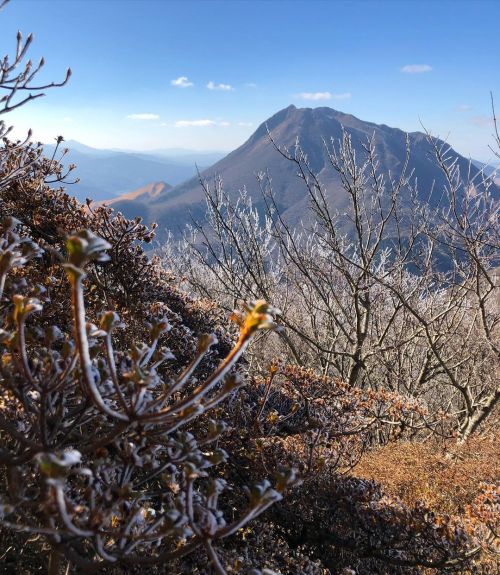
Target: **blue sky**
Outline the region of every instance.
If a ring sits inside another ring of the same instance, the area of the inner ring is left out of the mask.
[[[67,87],[47,92],[47,96],[9,116],[19,133],[31,126],[38,140],[49,141],[59,134],[98,147],[114,147],[145,150],[176,147],[211,150],[231,150],[243,143],[261,122],[285,106],[330,106],[368,120],[412,131],[421,129],[421,123],[434,133],[446,138],[460,153],[484,160],[491,158],[487,146],[491,139],[489,91],[495,92],[500,109],[500,1],[325,1],[260,1],[14,0],[0,15],[0,55],[12,50],[17,29],[35,34],[31,57],[46,56],[45,79],[60,79],[69,65],[74,73]]]

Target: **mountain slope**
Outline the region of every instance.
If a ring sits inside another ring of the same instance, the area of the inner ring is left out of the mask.
[[[255,177],[257,173],[267,170],[272,180],[274,192],[279,208],[291,224],[297,224],[306,213],[308,201],[304,183],[296,174],[296,166],[282,157],[275,149],[269,139],[267,129],[271,132],[277,144],[286,146],[293,150],[297,137],[308,158],[311,166],[327,190],[329,201],[340,211],[348,200],[341,187],[339,176],[330,166],[322,141],[337,140],[342,137],[342,125],[352,136],[353,143],[359,158],[363,156],[362,143],[374,133],[381,168],[383,172],[397,177],[401,171],[405,158],[406,133],[398,129],[363,121],[355,117],[326,107],[297,109],[294,105],[282,110],[263,123],[244,144],[211,167],[201,173],[202,178],[210,181],[216,175],[222,176],[225,191],[234,198],[240,188],[245,187],[259,205],[259,187]],[[137,210],[149,222],[154,221],[178,234],[190,217],[203,218],[205,207],[203,193],[197,176],[163,194],[138,203]],[[442,173],[432,160],[431,147],[424,134],[416,132],[408,135],[411,148],[410,168],[418,178],[418,188],[423,197],[427,197],[433,186],[436,194],[440,193],[445,183]],[[465,174],[469,168],[469,161],[456,154],[460,166]],[[133,214],[134,202],[128,206],[128,215]],[[471,166],[472,176],[478,171],[476,167]]]
[[[63,165],[75,164],[76,168],[71,174],[70,181],[79,178],[79,182],[67,187],[68,193],[83,201],[88,197],[96,201],[112,198],[144,186],[151,182],[167,181],[173,184],[179,184],[197,173],[196,162],[194,157],[176,159],[166,156],[95,149],[75,141],[69,141],[62,144],[70,150],[62,161]],[[45,145],[45,153],[48,157],[53,153],[54,145]],[[209,155],[203,166],[208,166],[213,156]],[[200,155],[203,162],[204,156]]]
[[[487,164],[474,160],[472,160],[473,165],[479,169],[484,171],[485,175],[494,177],[498,179],[497,177],[500,173],[500,165],[497,165],[497,162],[493,162],[492,164]]]
[[[160,182],[154,182],[130,192],[121,195],[115,198],[104,202],[108,205],[118,204],[123,201],[145,200],[159,196],[162,192],[171,190],[172,186],[162,181]]]
[[[131,192],[126,193],[112,199],[98,202],[110,206],[124,214],[127,218],[142,217],[148,219],[148,205],[153,198],[157,198],[161,195],[167,194],[172,188],[172,186],[162,181],[148,184]]]

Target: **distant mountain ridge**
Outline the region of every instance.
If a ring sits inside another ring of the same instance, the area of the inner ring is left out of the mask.
[[[385,173],[397,177],[404,163],[406,148],[406,133],[398,129],[363,121],[356,117],[327,107],[311,108],[297,108],[292,105],[278,112],[261,125],[245,143],[209,168],[201,172],[202,179],[209,181],[216,175],[221,175],[228,196],[235,198],[239,189],[245,187],[259,206],[260,195],[256,178],[257,173],[267,170],[272,181],[277,204],[285,218],[293,225],[298,224],[307,212],[308,199],[303,181],[297,177],[296,166],[282,157],[274,148],[268,137],[269,130],[277,144],[293,148],[298,137],[302,148],[307,155],[311,166],[325,187],[330,202],[341,212],[347,201],[346,195],[342,191],[339,175],[331,167],[325,152],[323,140],[341,139],[343,127],[351,134],[354,146],[361,159],[363,154],[362,145],[368,136],[374,135],[381,169]],[[179,234],[186,223],[193,217],[199,219],[203,218],[205,207],[204,195],[197,176],[177,185],[167,193],[153,197],[141,195],[131,201],[116,201],[113,207],[129,216],[140,215],[149,223],[156,221],[161,228],[169,229],[175,234]],[[443,174],[431,159],[432,149],[425,135],[419,132],[408,133],[411,150],[409,169],[413,170],[418,179],[418,188],[423,197],[427,198],[432,188],[439,196],[445,183]],[[460,168],[465,174],[469,170],[469,160],[455,153]],[[472,176],[479,174],[479,169],[472,164],[470,168]]]
[[[173,185],[181,183],[196,174],[198,169],[203,169],[221,156],[211,152],[183,152],[177,151],[178,156],[166,156],[159,152],[155,154],[97,149],[72,140],[64,142],[60,148],[67,147],[69,151],[62,161],[63,165],[67,166],[73,162],[77,168],[71,173],[70,180],[80,179],[79,183],[67,186],[67,192],[84,202],[87,197],[97,201],[113,198],[154,182],[168,182]],[[54,145],[44,145],[45,155],[51,155],[54,150]]]

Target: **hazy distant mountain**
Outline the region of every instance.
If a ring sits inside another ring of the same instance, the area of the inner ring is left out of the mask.
[[[96,148],[86,145],[75,140],[68,140],[61,143],[61,147],[69,148],[71,151],[80,152],[85,154],[89,154],[95,156],[109,156],[112,152],[109,150]],[[46,149],[52,147],[53,149],[53,145],[46,145],[45,147]]]
[[[489,177],[494,176],[495,178],[500,175],[500,165],[498,165],[494,162],[490,164],[486,164],[480,161],[472,160],[473,165],[479,169],[479,170],[483,170],[485,175]]]
[[[72,140],[62,143],[70,150],[63,160],[63,165],[76,164],[76,169],[72,172],[70,180],[80,178],[80,183],[66,186],[68,193],[83,201],[88,197],[96,201],[112,198],[144,186],[151,182],[167,181],[174,185],[185,181],[197,173],[197,162],[200,170],[211,164],[214,158],[221,158],[210,153],[203,153],[181,154],[178,159],[157,154],[123,152],[93,148]],[[45,145],[45,154],[50,155],[54,149],[54,145]]]
[[[177,148],[170,148],[168,149],[149,150],[148,152],[138,152],[139,155],[145,154],[150,157],[155,157],[164,159],[168,159],[180,164],[204,166],[205,167],[211,166],[226,156],[228,152],[217,151],[213,152],[207,151],[200,151]]]
[[[355,117],[326,107],[297,109],[294,105],[282,110],[263,123],[244,144],[211,167],[202,172],[203,179],[210,180],[217,174],[223,178],[225,191],[233,198],[244,185],[259,204],[259,194],[255,174],[267,169],[272,179],[274,191],[280,210],[291,224],[298,224],[307,212],[308,200],[303,181],[297,177],[295,166],[276,151],[268,138],[266,124],[277,143],[292,148],[298,138],[303,149],[307,154],[311,165],[326,188],[330,203],[341,211],[347,200],[341,188],[338,174],[330,166],[326,156],[322,139],[340,139],[343,126],[350,132],[359,158],[363,154],[361,146],[368,135],[375,134],[381,168],[386,174],[390,171],[393,177],[400,173],[405,157],[405,133],[398,129],[363,121]],[[198,178],[194,177],[186,182],[176,186],[167,193],[137,202],[137,211],[149,222],[155,221],[177,234],[191,217],[202,218],[205,210],[204,197]],[[444,185],[443,175],[432,159],[431,148],[423,133],[410,133],[411,155],[410,167],[418,178],[418,188],[423,197],[427,197],[434,183],[434,189],[439,196]],[[460,168],[466,173],[469,167],[469,161],[457,153]],[[127,205],[127,213],[131,216],[134,212],[134,201]],[[472,173],[478,172],[477,167],[471,166]]]
[[[131,192],[126,193],[110,200],[106,200],[98,202],[112,207],[116,210],[121,212],[127,217],[131,218],[139,216],[148,219],[149,202],[154,198],[161,196],[165,196],[172,188],[172,186],[162,181],[148,184]]]

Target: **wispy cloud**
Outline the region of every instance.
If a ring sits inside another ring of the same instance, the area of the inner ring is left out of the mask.
[[[408,74],[419,74],[429,72],[433,69],[430,65],[426,64],[410,64],[406,65],[401,68],[401,72]]]
[[[328,91],[324,92],[304,92],[296,94],[296,98],[312,101],[316,101],[335,100],[339,101],[351,99],[352,95],[350,92],[340,93],[332,93]]]
[[[332,99],[340,101],[342,100],[346,100],[351,99],[352,95],[350,92],[346,92],[344,93],[334,94],[332,95]]]
[[[216,84],[212,81],[211,82],[210,80],[206,86],[209,90],[230,91],[234,90],[234,89],[231,85],[222,83]]]
[[[171,80],[171,85],[177,87],[182,88],[186,88],[194,86],[193,82],[189,81],[188,77],[184,76],[181,76],[176,79]]]
[[[252,127],[253,125],[253,123],[251,122],[238,122],[238,126],[243,127]]]
[[[157,114],[149,113],[140,113],[136,114],[133,114],[127,115],[127,119],[133,120],[144,121],[157,120],[161,117]]]
[[[297,97],[304,100],[316,101],[325,100],[329,100],[332,98],[332,94],[330,92],[326,91],[327,92],[304,92],[297,94]]]
[[[197,120],[180,120],[175,122],[175,127],[206,127],[216,125],[215,121],[208,119],[201,119]]]
[[[218,126],[225,127],[230,126],[230,123],[226,121],[221,120],[201,119],[196,120],[179,120],[174,123],[174,126],[178,128],[191,127],[203,127]]]
[[[64,117],[63,120],[64,123],[73,123],[74,121],[75,120],[71,117]]]
[[[493,118],[490,116],[484,115],[481,115],[470,118],[470,123],[478,127],[488,127],[493,125]]]
[[[257,88],[257,84],[253,82],[248,82],[244,84],[245,87],[250,88]]]
[[[463,112],[470,111],[472,108],[472,106],[465,104],[461,104],[463,105],[459,105],[457,108],[458,111]]]

